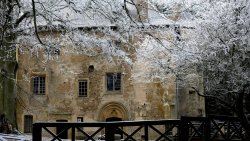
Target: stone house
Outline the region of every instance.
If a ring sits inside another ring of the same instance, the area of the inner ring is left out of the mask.
[[[53,54],[54,59],[47,59],[48,56],[41,50],[34,54],[24,45],[20,45],[17,53],[18,63],[18,68],[16,77],[17,83],[17,104],[16,113],[19,130],[27,133],[31,132],[31,124],[40,121],[46,122],[65,121],[70,122],[124,120],[170,119],[178,118],[177,112],[186,113],[190,110],[189,115],[196,116],[201,112],[203,104],[203,100],[187,89],[182,89],[178,102],[176,96],[177,90],[175,77],[168,84],[156,83],[133,83],[131,76],[132,70],[137,67],[126,63],[118,61],[108,62],[100,56],[90,56],[76,53],[79,51],[72,49],[72,53],[67,53],[69,48],[61,48],[60,52]],[[180,109],[175,106],[178,104]]]
[[[17,89],[17,94],[16,113],[18,129],[23,132],[28,133],[32,133],[32,123],[37,122],[54,122],[58,121],[71,122],[105,121],[124,120],[144,120],[171,119],[178,118],[182,115],[199,116],[204,115],[204,100],[195,95],[193,91],[188,88],[184,88],[179,91],[175,77],[166,84],[158,82],[146,83],[135,83],[131,77],[134,70],[141,66],[138,64],[129,64],[114,57],[114,61],[109,62],[104,58],[103,54],[91,55],[81,54],[79,50],[66,42],[61,43],[65,46],[58,49],[53,49],[51,54],[44,54],[45,50],[41,48],[33,52],[30,50],[31,46],[22,43],[17,50],[17,57],[18,67],[16,75]],[[96,32],[95,30],[91,31],[87,28],[83,28],[82,32]],[[41,36],[47,36],[48,32],[41,32]],[[137,38],[134,38],[129,42],[134,43]],[[59,36],[56,31],[53,37]],[[102,33],[97,33],[98,37]],[[136,57],[132,58],[136,60]]]

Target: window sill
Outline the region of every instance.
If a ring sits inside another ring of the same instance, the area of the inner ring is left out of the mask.
[[[46,94],[31,94],[34,96],[46,96]]]
[[[122,91],[120,90],[118,91],[106,91],[106,93],[104,94],[111,95],[122,95]]]
[[[78,95],[79,98],[88,98],[88,96],[80,96]]]

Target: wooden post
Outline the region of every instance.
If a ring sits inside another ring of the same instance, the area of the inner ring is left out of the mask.
[[[181,117],[181,122],[179,126],[179,141],[188,141],[189,139],[189,128],[187,119],[185,117]]]
[[[205,123],[206,121],[205,126],[205,140],[208,141],[210,140],[211,130],[211,119],[209,118],[205,118]]]
[[[144,140],[147,141],[149,140],[148,135],[148,125],[145,125],[144,128]]]
[[[115,141],[114,135],[115,133],[115,126],[110,123],[106,125],[105,128],[105,140],[108,141]]]
[[[40,123],[35,123],[33,124],[32,133],[32,137],[33,135],[32,140],[35,141],[42,141],[42,127],[38,124]]]
[[[72,136],[71,134],[72,138],[72,141],[75,141],[75,127],[72,127]]]

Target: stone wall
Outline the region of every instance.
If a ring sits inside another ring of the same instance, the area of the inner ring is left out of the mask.
[[[29,50],[21,50],[20,48],[18,55],[18,62],[19,66],[17,74],[17,110],[17,118],[19,130],[23,131],[24,115],[33,115],[33,122],[46,121],[66,120],[69,122],[76,122],[78,117],[83,117],[83,121],[104,121],[110,117],[118,117],[124,120],[151,119],[162,119],[165,117],[164,112],[163,101],[159,102],[162,98],[164,91],[159,84],[154,84],[142,85],[139,87],[131,82],[131,68],[128,64],[122,63],[107,62],[102,60],[98,60],[98,57],[92,57],[84,55],[68,54],[62,49],[56,59],[47,60],[47,56],[39,53],[39,57],[35,54],[30,53]],[[106,91],[106,72],[120,72],[122,75],[121,91],[113,92]],[[46,95],[36,95],[32,94],[32,76],[41,75],[46,77]],[[78,97],[78,80],[82,79],[88,80],[89,87],[88,97]],[[94,67],[93,71],[89,71],[90,66]]]
[[[24,132],[24,116],[29,115],[33,116],[33,122],[54,122],[60,120],[64,120],[68,122],[77,122],[78,118],[82,118],[84,122],[93,121],[104,121],[114,117],[120,120],[145,120],[168,119],[173,119],[183,115],[188,116],[200,116],[204,115],[204,100],[190,91],[191,84],[181,88],[176,84],[177,78],[171,75],[170,79],[166,82],[157,81],[153,82],[137,82],[130,78],[135,69],[140,71],[144,69],[140,67],[141,61],[137,64],[127,64],[114,57],[112,61],[106,60],[103,54],[97,52],[97,55],[89,56],[79,53],[79,50],[64,42],[64,47],[60,47],[60,53],[52,54],[46,54],[45,50],[41,49],[34,49],[27,45],[20,45],[18,49],[17,57],[18,63],[18,69],[16,77],[17,87],[17,102],[16,113],[18,124],[18,129]],[[107,91],[106,73],[121,73],[121,90],[117,91]],[[32,91],[32,78],[35,76],[44,76],[46,90],[45,95],[35,95]],[[88,93],[87,97],[80,97],[78,93],[79,89],[78,85],[78,81],[83,79],[88,81]],[[198,80],[197,86],[202,87],[200,78],[194,80],[194,85]],[[136,38],[132,41],[136,43]]]

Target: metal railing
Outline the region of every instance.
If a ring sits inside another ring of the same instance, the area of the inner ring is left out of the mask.
[[[244,131],[238,119],[234,117],[210,116],[212,117],[183,117],[179,120],[157,120],[135,121],[125,121],[103,122],[90,122],[76,123],[56,122],[50,123],[46,122],[42,123],[33,123],[33,141],[42,141],[45,133],[50,135],[49,140],[56,141],[54,140],[62,141],[61,135],[66,133],[71,136],[67,137],[67,138],[73,141],[77,140],[77,136],[82,136],[81,140],[92,141],[102,140],[111,141],[119,140],[128,141],[136,141],[140,140],[147,141],[151,140],[158,141],[190,141],[194,140],[205,141],[210,141],[225,140],[229,141],[240,140],[244,140]],[[56,132],[57,127],[61,129],[60,132]]]
[[[240,122],[238,118],[234,117],[222,116],[210,116],[208,117],[182,117],[181,119],[180,132],[180,136],[179,140],[182,141],[200,140],[205,141],[241,141],[246,139],[244,137],[245,133]]]

